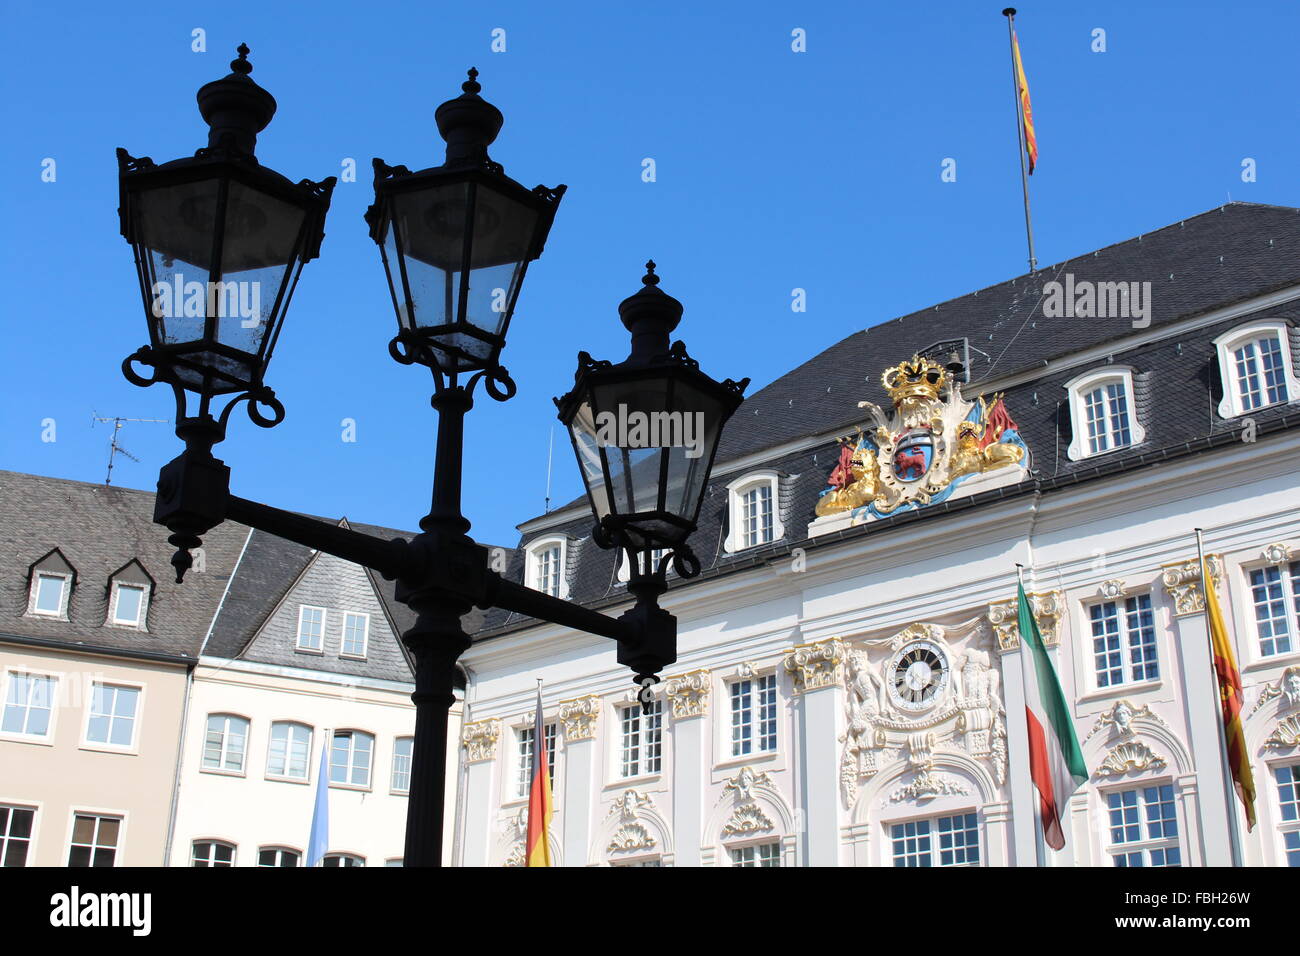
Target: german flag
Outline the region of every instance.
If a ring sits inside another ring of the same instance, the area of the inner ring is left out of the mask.
[[[1028,171],[1031,176],[1036,166],[1038,153],[1029,92],[1018,43],[1018,39],[1013,28],[1012,35],[1013,53],[1024,129],[1025,145],[1028,157]]]
[[[1229,768],[1239,798],[1244,806],[1248,832],[1256,824],[1255,801],[1256,793],[1241,721],[1242,697],[1242,682],[1207,563],[1203,560],[1202,566],[1203,584],[1210,631],[1214,670],[1218,684],[1225,744]]]
[[[526,867],[552,867],[548,834],[553,815],[552,797],[549,774],[549,766],[540,686],[538,687],[532,756],[526,841]]]

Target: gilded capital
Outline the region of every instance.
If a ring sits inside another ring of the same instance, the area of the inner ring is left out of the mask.
[[[1062,591],[1050,591],[1028,595],[1031,609],[1045,645],[1050,647],[1059,644],[1061,623],[1065,615],[1065,603]],[[1018,624],[1018,601],[1012,600],[988,605],[987,615],[994,632],[999,650],[1004,653],[1020,647],[1020,636]]]
[[[673,719],[681,719],[707,715],[711,685],[711,672],[707,669],[701,669],[670,678],[665,682],[665,691],[671,704]]]
[[[559,717],[564,727],[565,739],[570,742],[595,739],[601,707],[601,699],[596,696],[587,696],[559,702]]]
[[[842,666],[846,656],[843,642],[837,638],[831,638],[820,642],[797,645],[788,652],[784,662],[784,668],[792,676],[794,693],[802,693],[824,687],[841,684],[842,678]]]
[[[496,717],[464,724],[462,730],[462,744],[466,751],[466,758],[469,763],[494,759],[500,734],[500,722]]]
[[[1162,582],[1174,604],[1175,617],[1205,612],[1205,601],[1199,564],[1196,559],[1163,566],[1161,570]],[[1207,555],[1206,560],[1216,587],[1223,574],[1223,566],[1221,556],[1215,555]]]

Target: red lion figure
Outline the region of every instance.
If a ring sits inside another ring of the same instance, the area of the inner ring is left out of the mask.
[[[855,448],[847,443],[842,443],[839,460],[828,479],[828,484],[837,489],[843,489],[852,483],[852,465],[855,452]]]
[[[924,451],[915,445],[896,451],[894,458],[895,468],[901,478],[906,479],[920,478],[925,473],[926,465]]]

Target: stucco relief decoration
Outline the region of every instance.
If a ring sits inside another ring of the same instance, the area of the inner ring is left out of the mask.
[[[962,785],[933,771],[934,748],[962,753],[987,762],[996,784],[1006,781],[1007,757],[1005,709],[1000,693],[1000,674],[986,648],[992,641],[990,626],[981,617],[950,627],[918,622],[889,637],[855,642],[848,654],[845,670],[846,702],[846,731],[841,737],[840,783],[846,807],[855,804],[861,783],[905,756],[914,778],[897,800],[963,792]],[[888,665],[899,650],[923,641],[942,649],[953,667],[945,690],[935,696],[928,708],[911,713],[898,708],[887,691]],[[952,652],[955,644],[964,645],[959,653]]]
[[[526,863],[526,844],[528,811],[525,806],[507,821],[505,835],[506,839],[511,845],[511,849],[503,865],[507,867],[524,867]]]
[[[837,637],[824,641],[796,646],[787,655],[784,661],[784,669],[792,675],[794,693],[801,693],[833,685],[840,682],[845,652],[843,643]]]
[[[771,776],[768,772],[756,773],[752,767],[746,766],[740,769],[736,776],[727,780],[723,789],[723,801],[730,795],[734,796],[735,808],[722,830],[723,837],[744,836],[774,830],[774,824],[758,805],[755,796],[755,788],[772,790]]]
[[[1167,764],[1163,758],[1157,755],[1141,740],[1126,740],[1110,750],[1095,772],[1094,777],[1105,778],[1122,776],[1131,772],[1135,773],[1151,770],[1163,770]]]
[[[1146,705],[1137,708],[1128,699],[1120,699],[1110,709],[1099,714],[1083,743],[1100,733],[1109,732],[1109,738],[1113,739],[1130,738],[1135,736],[1137,732],[1133,725],[1134,720],[1139,719],[1149,720],[1162,726],[1166,726],[1164,721]]]
[[[1030,607],[1046,647],[1058,645],[1060,638],[1060,625],[1065,613],[1064,595],[1060,590],[1029,594]],[[996,638],[999,650],[1005,652],[1017,649],[1020,645],[1017,600],[988,604],[987,616]]]
[[[595,739],[601,707],[600,697],[588,696],[560,702],[559,717],[564,727],[565,741],[577,741]]]
[[[495,759],[497,743],[500,735],[500,720],[493,718],[465,724],[462,730],[462,743],[466,751],[466,758],[469,763]]]
[[[1180,616],[1204,612],[1205,604],[1199,562],[1195,559],[1165,566],[1161,570],[1163,584],[1174,602],[1176,615]],[[1223,566],[1221,557],[1216,555],[1205,555],[1216,588],[1223,575]]]
[[[888,412],[872,402],[858,402],[869,420],[851,436],[840,439],[838,458],[814,512],[820,518],[849,513],[849,524],[858,524],[946,500],[962,485],[986,473],[1000,473],[1006,480],[989,483],[993,486],[1020,481],[1028,462],[1028,450],[1000,394],[986,402],[982,395],[973,403],[962,398],[961,386],[940,363],[918,355],[884,371],[880,380],[893,405]]]
[[[639,794],[634,789],[629,789],[613,802],[609,815],[619,814],[619,826],[606,848],[609,853],[627,852],[652,848],[657,844],[647,827],[638,818],[639,810],[652,806],[653,802],[650,796]]]
[[[1294,550],[1286,543],[1278,542],[1269,545],[1264,549],[1263,554],[1264,559],[1272,564],[1281,564],[1290,560]]]
[[[1125,595],[1125,585],[1123,581],[1119,579],[1113,579],[1102,582],[1099,588],[1099,592],[1102,597],[1108,600],[1115,600]]]
[[[1293,666],[1286,669],[1276,683],[1264,685],[1249,716],[1253,716],[1269,702],[1281,698],[1278,709],[1280,713],[1300,706],[1300,666]]]
[[[1278,722],[1275,728],[1264,744],[1264,749],[1284,751],[1300,746],[1300,714],[1295,714]]]
[[[671,678],[665,682],[665,692],[670,702],[674,719],[682,719],[707,715],[711,685],[711,674],[709,670],[703,669]]]

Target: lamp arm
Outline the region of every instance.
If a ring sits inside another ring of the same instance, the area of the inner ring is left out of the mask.
[[[635,639],[635,630],[622,618],[613,618],[575,603],[558,598],[503,578],[495,572],[489,572],[485,600],[479,607],[497,607],[577,630],[613,639],[620,642]]]

